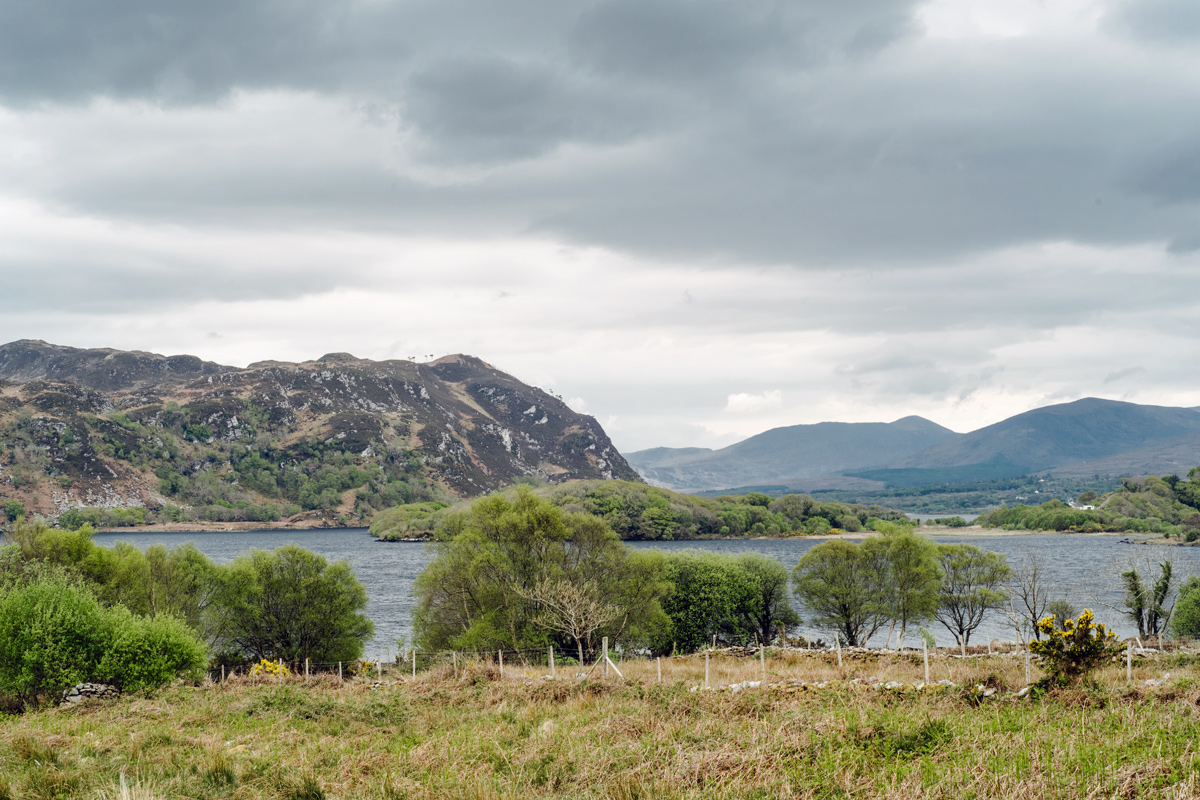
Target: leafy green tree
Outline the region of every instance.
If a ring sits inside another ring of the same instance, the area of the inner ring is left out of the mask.
[[[754,632],[759,642],[768,643],[778,634],[781,627],[787,630],[801,623],[801,618],[792,607],[788,591],[789,576],[786,567],[776,559],[756,553],[744,553],[737,558],[737,566],[749,577],[751,584],[757,587],[757,597],[742,612],[745,626]]]
[[[1078,613],[1076,607],[1063,597],[1047,604],[1045,613],[1042,619],[1049,617],[1054,625],[1059,630],[1064,630],[1067,621],[1075,619]],[[1039,626],[1037,638],[1040,638],[1041,629]],[[1041,619],[1037,623],[1040,625]]]
[[[1192,575],[1180,587],[1170,622],[1170,629],[1175,636],[1180,638],[1195,639],[1200,638],[1200,576]]]
[[[1003,607],[1009,597],[1003,587],[1012,573],[1003,554],[984,551],[972,545],[940,545],[938,549],[942,580],[939,591],[936,617],[956,638],[964,652],[973,631],[977,629],[989,611]]]
[[[524,486],[508,497],[501,493],[476,500],[466,512],[443,517],[442,534],[449,537],[436,545],[436,555],[418,577],[414,589],[417,599],[413,628],[418,645],[427,650],[460,649],[529,651],[553,642],[560,646],[577,644],[572,638],[539,625],[539,608],[529,595],[540,584],[566,581],[578,589],[594,585],[599,601],[618,610],[612,621],[592,632],[591,636],[606,636],[630,646],[642,646],[669,624],[658,601],[669,589],[663,578],[661,553],[631,553],[600,518],[584,513],[567,512]],[[584,638],[585,651],[593,651],[595,639]]]
[[[869,539],[862,545],[867,551],[882,550],[875,559],[884,563],[879,569],[886,569],[887,578],[884,584],[884,600],[887,616],[891,619],[893,627],[898,623],[900,627],[899,641],[903,643],[909,625],[931,619],[938,608],[938,594],[941,578],[934,545],[927,540],[916,536],[908,526],[885,525],[882,529],[882,536]]]
[[[877,550],[865,551],[863,546],[842,540],[831,540],[813,548],[801,558],[793,571],[793,593],[809,611],[814,624],[843,636],[850,646],[864,645],[888,616],[888,595],[886,563],[879,559]]]
[[[319,663],[357,660],[362,654],[365,643],[374,633],[374,626],[366,616],[367,594],[345,560],[329,564],[324,557],[294,545],[286,545],[271,552],[251,550],[217,572],[212,607],[215,640],[225,652],[231,649],[252,660],[263,659],[297,661],[307,658]]]
[[[728,639],[746,638],[749,634],[740,622],[753,618],[762,590],[757,581],[739,565],[737,559],[721,554],[698,551],[684,551],[670,554],[667,560],[667,578],[675,588],[661,603],[671,620],[670,641],[659,641],[658,649],[665,651],[674,647],[683,652],[692,652],[708,644],[715,635]]]

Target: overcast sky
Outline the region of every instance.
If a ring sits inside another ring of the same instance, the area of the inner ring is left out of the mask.
[[[0,342],[33,337],[64,345],[189,353],[236,366],[264,359],[304,360],[337,350],[377,359],[472,353],[596,416],[625,452],[652,446],[721,446],[774,426],[825,421],[889,421],[914,413],[964,432],[1034,407],[1092,395],[1162,405],[1200,406],[1200,9],[1196,0],[724,0],[169,0],[11,0],[0,4]]]

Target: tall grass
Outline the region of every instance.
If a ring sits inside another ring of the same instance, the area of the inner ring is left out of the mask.
[[[1133,688],[1126,688],[1123,664],[1099,672],[1092,686],[1031,700],[1014,696],[1025,681],[1023,656],[940,658],[933,662],[931,680],[949,679],[958,686],[912,690],[924,677],[920,656],[847,654],[841,669],[832,654],[789,653],[767,658],[768,687],[703,691],[704,656],[664,659],[661,684],[654,661],[618,663],[626,678],[577,680],[563,667],[553,682],[544,668],[506,666],[503,681],[494,665],[478,663],[434,668],[412,680],[402,675],[340,684],[336,678],[235,679],[221,685],[174,686],[153,697],[132,697],[0,719],[0,798],[349,798],[836,798],[1200,797],[1197,740],[1200,736],[1200,675],[1186,654],[1136,666]],[[711,658],[710,684],[717,687],[761,678],[758,659]],[[880,689],[868,680],[905,683],[905,689]],[[1172,678],[1157,687],[1142,685],[1169,670]],[[978,684],[998,689],[986,698],[972,688]]]

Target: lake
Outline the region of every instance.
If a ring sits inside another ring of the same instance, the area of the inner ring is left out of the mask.
[[[389,659],[397,653],[396,639],[411,642],[411,620],[414,604],[412,583],[431,557],[424,543],[379,543],[363,529],[275,530],[231,532],[150,533],[97,533],[95,542],[108,546],[123,540],[143,549],[155,543],[170,548],[190,541],[217,563],[226,563],[250,548],[270,550],[291,542],[334,560],[346,559],[368,591],[368,614],[375,624],[376,636],[367,646],[367,657]],[[1200,548],[1139,546],[1120,543],[1119,537],[1049,534],[1013,536],[928,537],[942,543],[966,543],[1007,555],[1011,563],[1028,553],[1044,565],[1056,590],[1054,597],[1063,596],[1080,609],[1092,607],[1098,619],[1123,637],[1137,632],[1132,623],[1105,605],[1120,606],[1123,596],[1118,577],[1132,559],[1143,565],[1169,558],[1180,581],[1193,574],[1200,574]],[[676,542],[628,542],[633,547],[672,551],[695,549],[732,554],[751,551],[775,558],[791,569],[804,554],[822,539],[780,539],[776,540],[727,540]],[[1015,639],[1002,614],[994,613],[971,638],[981,644],[992,638]],[[936,621],[926,626],[944,647],[954,644],[952,635]],[[887,631],[871,640],[873,645],[882,645]],[[815,630],[801,624],[800,633],[810,637]],[[919,643],[912,630],[907,644]],[[803,618],[805,609],[796,607]]]

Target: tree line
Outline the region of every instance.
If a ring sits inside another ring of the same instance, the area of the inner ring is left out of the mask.
[[[902,510],[837,502],[820,502],[807,495],[794,494],[773,498],[761,493],[701,498],[643,484],[620,481],[584,480],[537,488],[537,493],[566,512],[586,514],[601,520],[622,540],[661,541],[722,537],[732,538],[872,530],[883,522],[911,524]],[[469,501],[454,505],[414,504],[418,507],[401,506],[383,511],[373,521],[370,532],[378,538],[395,540],[423,536],[454,537],[471,517]]]
[[[142,551],[121,541],[111,548],[96,545],[90,525],[74,530],[51,528],[42,521],[26,522],[22,517],[12,526],[0,551],[0,692],[32,706],[75,683],[91,680],[114,684],[127,691],[145,688],[215,665],[239,665],[263,659],[325,663],[357,661],[374,630],[365,613],[368,596],[345,560],[330,564],[321,556],[291,544],[270,552],[251,550],[225,565],[215,564],[190,543],[169,550],[157,544]]]
[[[694,551],[671,552],[628,548],[601,516],[567,510],[530,489],[476,500],[457,520],[454,532],[435,543],[435,557],[416,580],[415,640],[424,651],[474,650],[539,654],[551,645],[582,660],[593,658],[603,637],[627,650],[663,654],[695,651],[715,641],[727,644],[767,644],[793,638],[802,621],[791,601],[804,611],[809,626],[854,647],[886,634],[886,644],[903,645],[916,630],[930,640],[925,624],[940,624],[964,651],[986,618],[1001,615],[1018,640],[1040,639],[1046,617],[1061,625],[1079,613],[1048,580],[1044,565],[1028,555],[1011,564],[1006,556],[965,544],[937,544],[915,534],[911,526],[883,523],[875,536],[856,542],[836,538],[814,546],[792,568],[759,554],[728,555]],[[1166,561],[1155,575],[1133,568],[1120,575],[1125,605],[1115,610],[1130,617],[1142,636],[1181,635],[1200,637],[1200,577],[1191,578],[1179,591],[1179,610],[1169,628],[1176,582]]]

